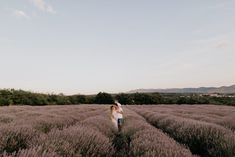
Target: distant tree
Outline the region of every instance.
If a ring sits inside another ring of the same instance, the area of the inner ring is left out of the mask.
[[[133,102],[131,96],[129,94],[121,93],[115,96],[115,98],[122,104],[132,104]]]
[[[32,95],[32,99],[33,103],[32,105],[48,105],[49,104],[48,99],[48,95],[42,94],[38,94],[36,93]]]
[[[114,99],[113,99],[112,95],[108,94],[108,93],[101,92],[97,94],[95,98],[95,103],[100,104],[113,104],[114,103]]]
[[[48,97],[48,102],[50,105],[54,105],[57,104],[57,98],[58,96],[54,94],[49,94]]]
[[[58,95],[57,94],[56,104],[61,105],[71,104],[68,97],[62,94],[62,93]]]
[[[77,95],[76,98],[78,103],[80,104],[84,104],[88,101],[87,100],[85,95]]]
[[[155,98],[151,94],[141,93],[136,93],[132,94],[132,96],[134,98],[132,98],[135,104],[155,104],[156,102]]]
[[[153,99],[154,104],[162,104],[164,102],[162,96],[158,93],[153,93],[150,95],[154,98]]]
[[[11,99],[12,95],[12,91],[7,89],[3,90],[1,90],[0,93],[0,106],[5,106],[13,104],[13,103]]]
[[[89,104],[95,104],[95,102],[96,96],[92,95],[88,95],[87,97],[86,95],[86,103]]]
[[[87,99],[86,96],[82,95],[71,95],[73,96],[69,96],[70,103],[73,104],[83,104],[87,103]]]
[[[111,94],[101,92],[96,95],[75,95],[67,96],[62,94],[56,95],[58,94],[49,94],[35,93],[28,91],[9,89],[0,89],[0,106],[13,105],[54,105],[77,104],[92,104],[96,103],[101,104],[113,104],[114,100]],[[121,93],[114,96],[121,104],[178,104],[207,104],[226,105],[230,105],[235,106],[235,99],[234,94],[230,95],[210,96],[209,95],[205,96],[196,93],[192,94],[186,93],[160,93],[162,94],[156,93],[135,93],[131,94]]]
[[[187,104],[187,99],[183,96],[179,97],[178,96],[176,103],[179,104]]]
[[[12,101],[9,99],[2,97],[0,97],[0,106],[7,106],[12,104]]]

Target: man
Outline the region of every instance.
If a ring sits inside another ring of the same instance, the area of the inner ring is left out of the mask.
[[[117,108],[116,107],[117,111],[116,109],[117,114],[117,118],[118,130],[121,131],[123,124],[123,110],[121,106],[121,104],[116,101],[115,104],[115,105]]]

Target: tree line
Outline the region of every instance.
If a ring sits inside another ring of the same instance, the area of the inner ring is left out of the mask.
[[[132,105],[135,104],[141,105],[142,104],[207,104],[230,105],[235,105],[235,97],[229,97],[227,96],[219,97],[203,96],[199,94],[178,94],[174,93],[170,94],[150,93],[126,93],[112,94],[101,92],[95,95],[79,95],[81,94],[73,95],[68,96],[63,94],[50,94],[36,93],[27,91],[10,89],[2,89],[0,92],[0,106],[17,105],[30,105],[34,106],[43,105],[59,105],[82,104],[113,104],[114,100],[118,100],[122,104]]]

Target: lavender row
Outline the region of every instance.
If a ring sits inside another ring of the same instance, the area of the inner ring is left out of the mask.
[[[130,149],[129,147],[130,156],[141,157],[191,157],[193,156],[191,152],[182,145],[181,145],[165,134],[161,131],[162,130],[157,129],[146,122],[145,119],[134,112],[126,108],[125,112],[126,114],[125,126],[123,132],[127,137],[130,141]]]
[[[230,130],[223,127],[219,125],[190,119],[180,117],[164,113],[159,113],[155,111],[152,111],[147,108],[146,109],[142,108],[133,108],[136,112],[143,116],[149,122],[153,125],[167,133],[177,141],[184,144],[188,146],[192,152],[198,154],[202,156],[213,157],[230,157],[235,155],[235,137],[234,133]]]

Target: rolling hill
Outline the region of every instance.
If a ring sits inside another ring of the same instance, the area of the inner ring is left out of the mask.
[[[144,93],[152,93],[156,92],[163,93],[235,93],[235,85],[233,85],[231,86],[212,87],[207,87],[191,88],[176,88],[160,89],[137,89],[129,91],[128,93],[137,93],[135,92]]]

